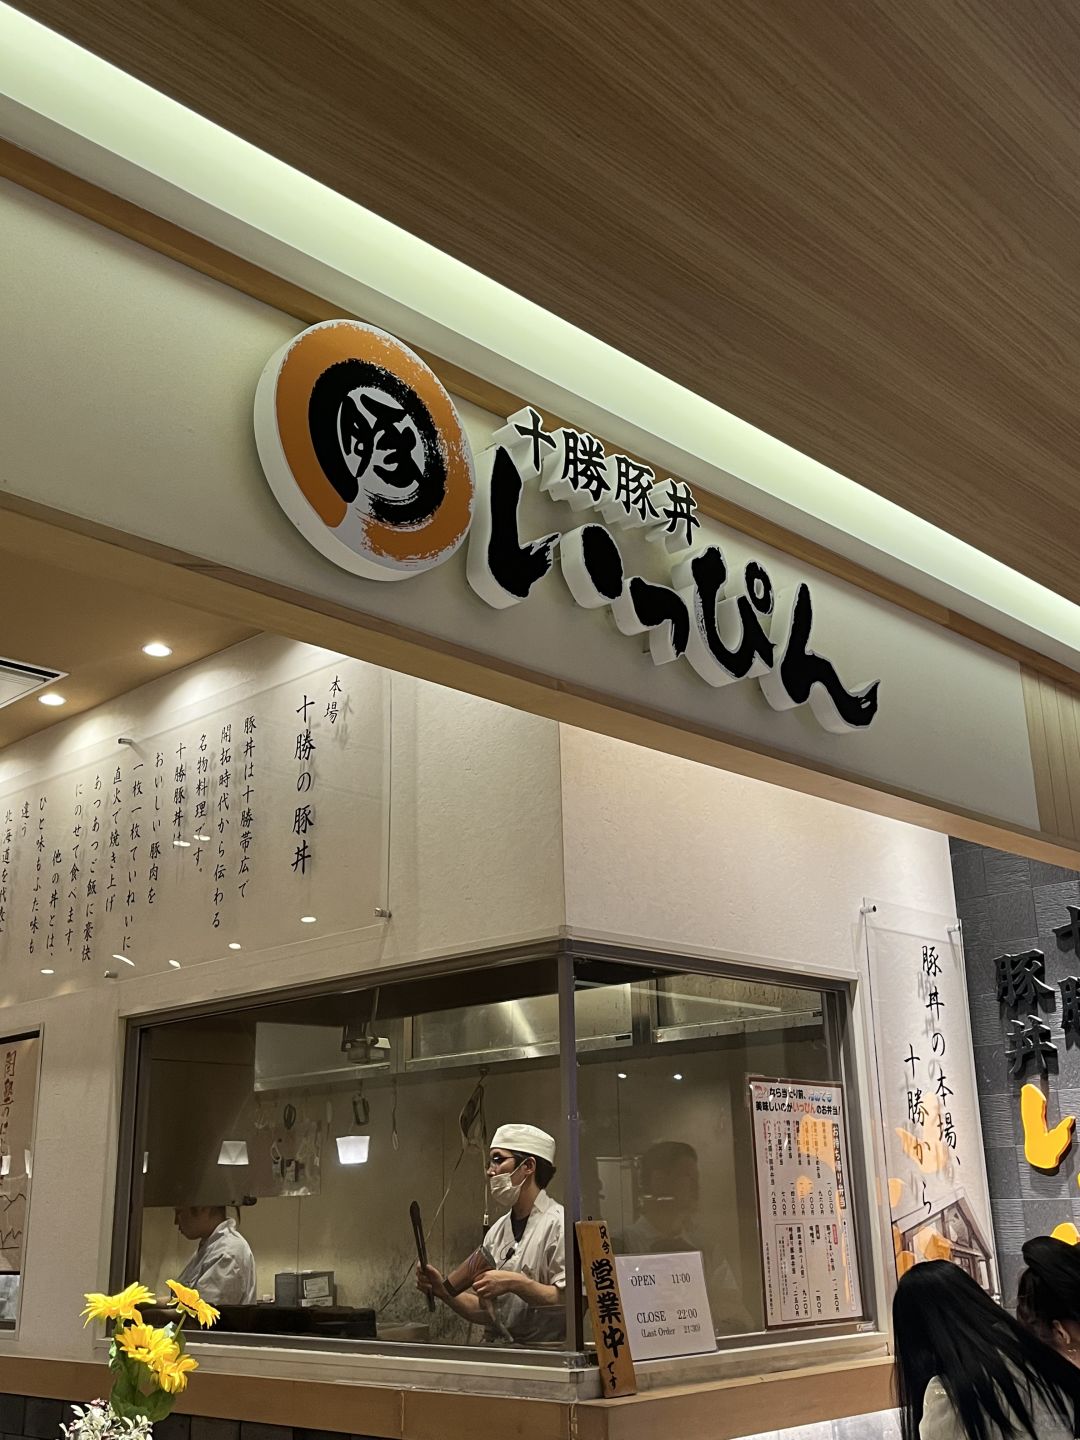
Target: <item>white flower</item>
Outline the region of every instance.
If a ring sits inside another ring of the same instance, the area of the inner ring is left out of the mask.
[[[117,1417],[105,1402],[97,1400],[85,1407],[73,1406],[74,1422],[60,1426],[66,1440],[151,1440],[152,1424],[143,1416],[135,1420]]]

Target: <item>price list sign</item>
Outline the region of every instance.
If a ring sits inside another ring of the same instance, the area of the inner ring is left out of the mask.
[[[842,1091],[840,1086],[793,1080],[751,1079],[750,1092],[767,1328],[860,1319],[862,1313]]]

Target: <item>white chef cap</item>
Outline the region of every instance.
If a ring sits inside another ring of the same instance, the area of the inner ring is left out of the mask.
[[[507,1124],[499,1127],[492,1138],[490,1149],[500,1148],[521,1154],[532,1155],[554,1164],[556,1143],[553,1137],[539,1128],[526,1124]]]

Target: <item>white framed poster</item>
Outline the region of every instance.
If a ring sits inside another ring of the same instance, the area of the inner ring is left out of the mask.
[[[842,1087],[837,1084],[754,1077],[749,1082],[767,1329],[863,1318],[858,1266]]]

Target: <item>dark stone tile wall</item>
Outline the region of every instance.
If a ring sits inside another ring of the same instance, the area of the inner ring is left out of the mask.
[[[173,1414],[153,1426],[154,1440],[374,1440],[374,1437],[212,1418]],[[61,1425],[73,1420],[72,1407],[60,1400],[0,1394],[0,1440],[62,1440]]]
[[[1064,1113],[1080,1117],[1080,1046],[1065,1043],[1061,1028],[1059,980],[1080,973],[1080,956],[1061,949],[1052,929],[1068,921],[1067,904],[1080,905],[1080,873],[953,839],[950,843],[957,911],[963,926],[972,1035],[990,1193],[1004,1302],[1012,1307],[1022,1267],[1021,1245],[1031,1235],[1048,1233],[1059,1223],[1070,1220],[1080,1225],[1077,1146],[1075,1142],[1054,1176],[1034,1170],[1025,1160],[1019,1102],[1022,1079],[1010,1077],[1006,1054],[1007,1016],[996,1000],[995,958],[1002,953],[1038,948],[1045,954],[1045,979],[1055,993],[1043,1008],[1058,1055],[1047,1081],[1048,1123],[1053,1126]],[[1030,1063],[1023,1078],[1038,1083],[1040,1071]]]

